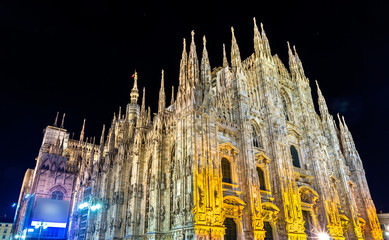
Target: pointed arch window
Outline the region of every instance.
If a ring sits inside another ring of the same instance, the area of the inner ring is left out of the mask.
[[[256,170],[257,170],[257,174],[259,179],[260,186],[260,190],[264,190],[264,191],[268,190],[266,188],[264,174],[263,170],[259,167],[257,167]]]
[[[290,121],[290,115],[289,111],[288,106],[287,98],[285,93],[281,94],[282,105],[284,117],[285,117],[286,121]]]
[[[257,129],[253,124],[252,126],[252,134],[253,146],[257,148],[263,148],[262,141],[260,134],[259,135]]]
[[[59,200],[63,200],[64,195],[62,191],[57,190],[57,191],[52,192],[51,197],[51,199]]]
[[[293,166],[300,168],[301,168],[301,166],[298,152],[295,146],[291,145],[290,147],[291,157],[292,155]]]
[[[221,163],[222,173],[222,177],[223,177],[222,181],[228,183],[232,183],[231,172],[231,165],[228,159],[224,158],[223,157]]]

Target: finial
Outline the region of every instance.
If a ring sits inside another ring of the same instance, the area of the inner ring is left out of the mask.
[[[187,39],[183,38],[183,51],[186,51],[186,40]]]
[[[193,29],[191,32],[192,40],[193,43],[194,41],[194,37],[195,33]]]
[[[57,124],[59,112],[57,112],[55,120],[53,126],[57,127]]]
[[[223,67],[228,67],[228,62],[226,54],[225,45],[223,42]]]
[[[119,106],[119,110],[118,117],[119,121],[121,118],[121,106]]]
[[[203,39],[203,44],[205,48],[206,45],[206,38],[204,34]]]
[[[85,132],[85,125],[86,119],[84,119],[83,122],[83,124],[80,136],[80,141],[83,141]]]
[[[64,113],[62,119],[60,128],[64,128],[64,122],[66,114],[67,113]]]
[[[231,29],[232,35],[234,35],[234,28],[232,26]]]
[[[172,106],[174,103],[174,84],[172,87],[171,103]]]
[[[299,59],[299,57],[297,53],[295,45],[293,45],[293,48],[295,56]]]
[[[102,146],[104,144],[104,140],[105,128],[105,124],[103,124],[102,133],[101,134],[100,143],[98,143]]]
[[[162,68],[161,75],[161,89],[164,89],[164,71]]]
[[[135,73],[131,76],[134,78],[133,89],[131,91],[130,96],[131,100],[131,104],[136,104],[139,96],[137,85],[138,76],[135,68]]]
[[[142,103],[141,107],[141,111],[143,111],[144,113],[145,109],[145,86],[143,89]]]

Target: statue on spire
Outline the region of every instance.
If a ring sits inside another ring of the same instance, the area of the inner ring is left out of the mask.
[[[139,92],[137,87],[137,83],[138,77],[136,70],[135,69],[135,73],[131,76],[134,78],[133,90],[132,88],[130,95],[131,99],[131,104],[137,104],[137,101],[139,96]]]

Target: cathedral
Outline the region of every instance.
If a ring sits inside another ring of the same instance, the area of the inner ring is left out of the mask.
[[[168,105],[164,83],[164,70],[161,74],[158,108],[158,113],[152,114],[150,108],[145,106],[146,92],[144,87],[140,98],[137,72],[133,77],[133,85],[126,109],[115,115],[107,129],[103,125],[100,140],[84,136],[88,123],[84,120],[79,139],[75,139],[64,127],[64,115],[61,122],[56,116],[54,124],[46,127],[34,169],[27,169],[23,182],[16,211],[13,235],[14,239],[50,239],[101,240],[105,239],[244,240],[278,239],[283,240],[327,239],[342,240],[383,239],[374,204],[370,194],[362,162],[344,118],[331,116],[317,81],[318,113],[315,108],[309,80],[305,75],[301,61],[294,46],[288,44],[289,64],[288,69],[277,55],[272,55],[268,39],[262,25],[258,28],[254,18],[254,47],[252,55],[242,61],[233,27],[230,62],[223,44],[223,65],[211,68],[204,36],[201,56],[197,55],[194,32],[188,50],[184,38],[179,73],[179,84],[176,95],[174,89]]]

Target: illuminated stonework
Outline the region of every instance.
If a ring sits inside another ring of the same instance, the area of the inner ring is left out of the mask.
[[[272,55],[267,37],[263,29],[259,31],[254,21],[254,53],[242,62],[236,39],[232,28],[231,60],[229,64],[224,47],[223,66],[211,69],[204,36],[201,63],[197,57],[193,31],[189,54],[186,50],[185,39],[180,67],[179,86],[176,99],[172,96],[171,104],[166,108],[163,71],[157,113],[152,119],[150,109],[145,108],[145,89],[140,107],[138,103],[137,73],[126,111],[114,116],[105,141],[104,127],[99,146],[91,139],[84,141],[85,123],[79,140],[72,139],[63,127],[49,126],[46,132],[35,170],[28,171],[23,184],[19,205],[15,233],[24,231],[20,221],[24,221],[27,209],[23,196],[27,194],[51,194],[54,190],[66,192],[72,203],[67,235],[69,239],[194,239],[199,240],[246,239],[290,239],[295,240],[316,239],[318,232],[326,232],[334,239],[383,239],[373,202],[370,195],[362,163],[344,119],[339,119],[338,126],[328,111],[324,98],[317,84],[320,115],[315,111],[309,83],[296,50],[288,45],[289,61],[288,71],[276,54]],[[61,176],[56,162],[44,157],[49,155],[51,159],[62,157],[64,165]],[[60,181],[51,179],[60,175]]]

